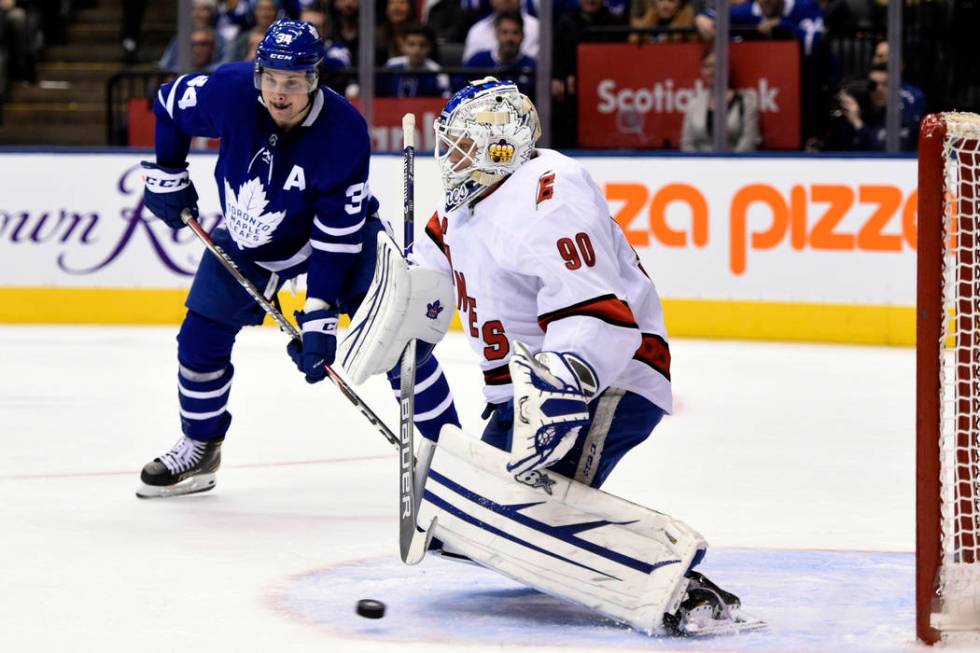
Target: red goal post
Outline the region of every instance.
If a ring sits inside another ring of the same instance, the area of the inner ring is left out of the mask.
[[[918,163],[917,377],[916,570],[917,636],[927,643],[960,636],[980,638],[980,116],[961,112],[928,115],[921,125]]]

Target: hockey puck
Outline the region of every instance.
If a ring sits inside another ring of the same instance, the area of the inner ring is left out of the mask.
[[[373,619],[379,619],[384,616],[386,607],[384,603],[380,601],[371,599],[362,599],[357,602],[356,609],[356,613],[364,618]]]

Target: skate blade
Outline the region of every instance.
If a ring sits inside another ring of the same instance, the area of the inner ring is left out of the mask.
[[[767,622],[744,615],[736,613],[732,619],[709,619],[692,621],[681,626],[679,635],[683,637],[704,637],[732,635],[764,629],[768,627]]]
[[[160,498],[165,498],[205,492],[214,488],[216,484],[216,474],[209,473],[194,476],[171,486],[152,486],[141,482],[136,492],[136,496],[141,499]]]

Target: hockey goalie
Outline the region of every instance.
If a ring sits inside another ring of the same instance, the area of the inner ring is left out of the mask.
[[[535,106],[511,83],[488,78],[472,83],[450,99],[435,124],[437,151],[445,197],[407,261],[390,236],[379,234],[376,276],[340,347],[339,359],[355,384],[394,368],[410,339],[429,352],[446,331],[443,309],[456,305],[469,343],[481,358],[486,404],[483,437],[470,436],[451,424],[443,427],[433,451],[419,511],[419,523],[434,523],[430,550],[448,557],[477,563],[551,595],[573,601],[649,634],[697,635],[736,632],[765,625],[742,615],[740,600],[695,571],[708,546],[700,534],[680,521],[599,490],[622,456],[647,438],[671,407],[670,356],[659,295],[608,209],[603,194],[583,166],[558,152],[534,147],[540,132]],[[425,390],[427,379],[417,378],[415,391]]]

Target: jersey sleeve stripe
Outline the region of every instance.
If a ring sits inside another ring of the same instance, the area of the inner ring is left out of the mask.
[[[568,317],[577,316],[593,317],[615,326],[634,329],[638,328],[637,322],[628,304],[614,295],[609,294],[597,297],[550,312],[538,316],[538,323],[542,330],[547,331],[548,324]]]
[[[314,218],[314,224],[320,231],[329,236],[335,236],[335,237],[351,235],[359,231],[364,225],[366,221],[366,218],[362,218],[358,223],[348,227],[329,227],[322,222],[318,216]]]
[[[362,243],[348,244],[322,243],[317,241],[310,241],[311,246],[315,249],[321,251],[335,253],[360,253],[363,247]]]
[[[512,382],[509,366],[505,365],[489,370],[485,370],[483,373],[485,385],[506,385]]]
[[[173,83],[165,103],[163,105],[171,119],[173,118],[173,108],[176,97],[177,88],[180,84],[188,75],[180,75]]]
[[[670,381],[670,365],[671,357],[668,344],[663,338],[655,334],[643,333],[641,345],[634,354],[633,359],[638,361],[650,367],[663,376]]]

